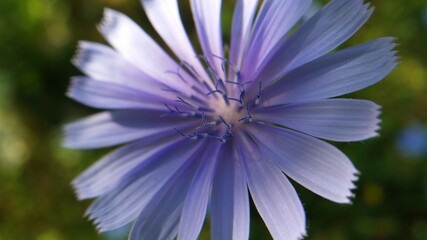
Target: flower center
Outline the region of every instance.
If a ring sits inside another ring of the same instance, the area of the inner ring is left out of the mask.
[[[233,131],[237,130],[242,126],[253,121],[250,109],[258,105],[261,99],[261,85],[259,84],[258,93],[249,98],[246,94],[247,88],[252,87],[252,83],[242,81],[240,77],[240,71],[232,64],[225,59],[220,58],[222,61],[222,75],[227,76],[226,66],[228,66],[229,70],[235,74],[228,74],[232,76],[232,80],[222,79],[209,62],[204,57],[200,57],[205,61],[211,76],[210,81],[214,82],[214,87],[210,87],[204,80],[200,79],[192,67],[186,63],[182,64],[198,81],[193,86],[178,71],[174,73],[195,91],[189,96],[177,91],[172,91],[179,94],[176,98],[177,105],[165,105],[169,111],[163,116],[176,115],[191,119],[200,121],[200,125],[196,127],[190,132],[184,132],[178,129],[175,130],[183,136],[193,140],[208,138],[218,140],[224,143],[233,136]],[[257,91],[250,91],[253,93]]]
[[[239,120],[245,117],[244,113],[241,109],[240,104],[232,102],[227,105],[224,101],[220,100],[216,101],[212,101],[212,105],[215,110],[215,115],[220,116],[226,121],[235,126],[240,124]]]

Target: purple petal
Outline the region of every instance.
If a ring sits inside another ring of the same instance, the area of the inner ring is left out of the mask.
[[[191,43],[189,40],[181,21],[177,0],[164,0],[160,1],[156,0],[140,0],[151,23],[158,33],[179,59],[190,64],[205,81],[213,87],[213,86],[206,72],[200,62],[197,58],[197,54],[195,53]]]
[[[73,60],[74,65],[89,77],[95,80],[112,83],[124,86],[147,92],[154,92],[158,95],[165,95],[166,92],[161,90],[161,85],[152,78],[139,69],[134,65],[125,59],[113,49],[105,45],[91,42],[81,41],[79,44],[77,55]]]
[[[164,134],[163,138],[151,138],[140,140],[136,142],[122,147],[108,154],[99,160],[80,175],[73,180],[73,185],[76,190],[79,199],[84,199],[91,198],[105,194],[112,190],[113,188],[118,186],[122,178],[138,165],[139,165],[155,153],[160,151],[168,146],[163,144],[166,139],[171,143],[176,143],[176,139],[182,140],[182,137],[169,130],[169,134]]]
[[[151,239],[174,239],[174,238],[178,232],[178,227],[180,224],[180,218],[182,213],[184,202],[192,181],[202,161],[201,160],[208,158],[210,151],[205,151],[209,145],[202,146],[198,145],[200,149],[196,153],[189,157],[185,163],[180,169],[173,173],[168,174],[169,178],[168,181],[158,192],[141,212],[134,225],[131,233],[130,240]]]
[[[327,99],[314,102],[291,104],[255,110],[252,114],[254,118],[260,121],[280,124],[316,137],[322,138],[335,141],[359,141],[378,136],[377,130],[379,129],[378,123],[381,121],[377,118],[380,113],[379,106],[372,102],[364,100],[342,99]]]
[[[223,57],[223,49],[221,23],[221,0],[205,1],[207,0],[191,0],[191,7],[195,24],[197,31],[200,43],[205,57],[215,68],[216,73],[223,79],[225,77],[221,67],[222,60],[216,57]]]
[[[252,198],[257,209],[274,239],[298,239],[306,234],[305,227],[305,215],[303,207],[294,188],[284,174],[268,159],[261,153],[257,145],[254,144],[245,136],[241,134],[238,137],[238,150],[243,160],[246,171],[248,184]]]
[[[179,239],[196,240],[202,228],[206,212],[209,196],[218,158],[217,157],[219,148],[222,144],[217,141],[205,146],[208,152],[205,156],[201,158],[202,163],[195,176],[188,191],[184,204],[180,221],[178,237]]]
[[[275,45],[282,41],[285,36],[304,14],[311,4],[311,0],[283,0],[279,1],[264,1],[255,23],[249,42],[244,60],[242,72],[248,79],[248,81],[252,81],[251,76],[264,60],[266,56]]]
[[[177,71],[180,67],[158,44],[133,21],[123,14],[107,8],[104,13],[104,18],[99,27],[100,31],[111,45],[127,60],[133,64],[146,74],[166,85],[171,86],[181,91],[191,90],[187,84],[182,84],[182,80],[173,74],[167,74],[171,71]],[[195,81],[191,76],[184,71],[181,71],[182,77],[189,81]]]
[[[145,109],[164,110],[165,108],[164,103],[170,102],[170,99],[163,97],[160,95],[156,95],[132,88],[126,86],[122,84],[94,80],[87,77],[74,77],[68,89],[67,96],[82,104],[96,108],[105,109]]]
[[[246,47],[251,30],[253,19],[257,9],[258,4],[259,0],[238,0],[235,9],[233,17],[233,22],[231,34],[230,59],[231,62],[239,68],[240,68],[245,48]]]
[[[363,4],[363,0],[334,0],[322,9],[317,12],[314,16],[300,26],[290,38],[272,50],[272,54],[264,61],[264,65],[262,66],[258,76],[263,76],[264,81],[268,82],[285,73],[317,58],[331,51],[344,42],[360,29],[361,26],[365,23],[372,13],[372,9],[368,9],[369,4]]]
[[[358,173],[349,159],[343,153],[333,146],[325,142],[307,135],[290,130],[271,126],[257,125],[250,130],[252,136],[260,147],[263,153],[272,161],[288,176],[308,189],[323,197],[335,202],[342,203],[350,203],[349,198],[352,196],[351,189],[355,188],[353,181],[357,180],[356,174]]]
[[[211,196],[211,238],[214,240],[230,239],[241,240],[245,240],[249,239],[249,228],[250,216],[249,199],[244,168],[240,159],[236,157],[235,150],[231,144],[228,144],[223,147],[223,151],[218,156],[219,161],[213,184]]]
[[[112,112],[102,112],[69,124],[64,127],[65,135],[64,146],[71,148],[79,148],[84,149],[97,148],[111,146],[135,140],[141,138],[160,137],[171,132],[179,134],[175,132],[174,128],[187,128],[190,126],[197,126],[196,121],[182,121],[182,118],[174,117],[161,118],[160,115],[164,112],[154,111],[126,110]]]
[[[171,177],[187,168],[189,160],[196,154],[202,143],[196,143],[190,142],[186,139],[182,138],[180,140],[171,142],[163,146],[163,148],[150,149],[148,154],[143,154],[143,156],[136,156],[136,152],[129,156],[127,161],[136,162],[138,165],[128,164],[124,168],[116,186],[113,190],[98,197],[88,210],[87,213],[97,226],[100,231],[106,231],[114,229],[124,225],[134,220],[143,211],[147,211],[146,207],[150,208],[150,202],[159,200],[156,196],[166,187],[170,187],[171,183],[176,181]],[[150,239],[158,239],[156,238],[147,238]]]
[[[383,79],[396,65],[396,59],[395,52],[391,50],[397,45],[392,42],[394,38],[381,38],[363,44],[321,57],[294,70],[284,76],[275,83],[263,91],[264,101],[265,105],[274,105],[315,100],[333,97],[353,92],[367,87]]]

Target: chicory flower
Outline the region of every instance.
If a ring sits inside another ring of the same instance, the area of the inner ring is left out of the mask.
[[[88,106],[106,110],[65,126],[65,147],[89,149],[121,145],[118,149],[105,156],[73,181],[79,199],[96,198],[86,213],[100,231],[109,231],[133,222],[130,239],[198,239],[209,206],[212,239],[249,239],[250,196],[274,239],[297,239],[306,235],[305,214],[301,203],[288,178],[292,179],[320,196],[338,203],[349,203],[358,171],[344,154],[325,140],[344,142],[358,141],[377,136],[379,106],[369,101],[335,97],[365,88],[383,79],[396,65],[394,38],[381,38],[342,50],[333,51],[354,34],[370,17],[372,9],[361,0],[333,0],[304,22],[300,21],[311,5],[311,0],[237,0],[232,25],[229,51],[224,50],[220,20],[221,0],[189,0],[202,52],[196,53],[181,22],[177,0],[142,0],[142,4],[151,23],[174,55],[170,55],[130,19],[117,11],[107,9],[99,30],[111,46],[90,42],[81,42],[74,63],[86,76],[74,77],[68,92],[68,96]]]

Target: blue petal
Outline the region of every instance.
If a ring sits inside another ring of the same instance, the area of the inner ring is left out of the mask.
[[[333,97],[353,92],[367,87],[383,79],[387,74],[391,72],[396,65],[396,59],[395,52],[391,50],[397,45],[392,42],[394,38],[381,38],[319,58],[296,69],[285,75],[275,83],[263,91],[264,105],[268,106],[289,103],[309,101]]]
[[[222,60],[217,58],[218,57],[222,58],[224,53],[223,48],[222,38],[221,19],[221,0],[205,1],[207,0],[190,0],[194,20],[198,35],[201,46],[204,53],[205,58],[213,65],[214,69],[221,79],[225,79],[225,76],[221,66]]]
[[[197,126],[196,121],[181,121],[184,119],[177,117],[173,117],[161,118],[160,116],[163,112],[156,111],[126,110],[120,111],[99,113],[66,125],[64,129],[65,135],[64,146],[72,148],[79,148],[84,149],[97,148],[111,146],[131,141],[142,138],[160,137],[171,132],[177,134],[173,128],[183,128],[191,126]]]
[[[209,154],[201,157],[202,163],[191,183],[190,187],[185,200],[180,221],[178,236],[179,239],[196,240],[202,228],[205,216],[212,183],[218,159],[217,157],[219,148],[222,144],[218,141],[215,141],[205,146]]]
[[[311,4],[311,0],[282,0],[280,1],[264,1],[264,2],[258,15],[254,25],[252,34],[251,34],[243,64],[242,75],[246,76],[248,81],[252,81],[252,75],[264,60],[267,55],[274,46],[282,41],[285,36],[304,14]]]
[[[177,0],[165,0],[161,1],[153,0],[140,0],[151,23],[158,33],[166,43],[179,59],[188,63],[193,67],[201,78],[207,83],[214,87],[207,74],[204,68],[196,56],[197,56],[187,35],[181,21]]]
[[[137,67],[146,74],[167,85],[171,85],[175,88],[183,91],[186,89],[192,91],[187,84],[182,84],[182,82],[175,74],[167,74],[171,71],[177,71],[180,67],[158,44],[133,21],[123,14],[107,8],[104,13],[104,18],[99,27],[100,31],[111,45],[127,60]],[[189,82],[196,80],[192,77],[184,71],[181,71],[182,76]]]
[[[258,4],[259,0],[237,0],[235,9],[234,13],[231,33],[230,54],[230,61],[239,68],[240,68],[245,48],[247,44],[251,29],[253,19],[257,9]]]
[[[240,159],[236,157],[236,152],[232,144],[228,144],[223,147],[222,153],[217,156],[219,161],[212,189],[211,200],[211,239],[216,240],[230,239],[239,240],[245,240],[249,239],[249,229],[250,215],[249,198],[247,189],[246,178],[243,166]]]
[[[98,81],[87,77],[74,77],[68,89],[67,96],[75,100],[76,101],[91,107],[102,109],[146,109],[165,110],[164,103],[171,102],[168,98],[159,95],[146,92],[125,86],[126,85],[102,81]]]
[[[137,141],[136,142],[122,147],[108,154],[99,160],[94,164],[73,180],[73,185],[76,190],[79,199],[84,199],[96,197],[107,193],[120,184],[124,176],[155,153],[164,149],[168,146],[163,142],[168,142],[175,143],[177,138],[181,139],[183,138],[172,131],[168,131],[166,134],[162,134],[162,138],[149,138]]]
[[[327,99],[313,102],[299,103],[267,108],[256,109],[252,114],[254,118],[260,121],[280,124],[316,137],[322,138],[335,141],[359,141],[378,136],[377,130],[380,129],[378,125],[380,121],[378,118],[380,107],[372,102],[364,100],[342,99]]]
[[[266,59],[257,76],[262,76],[266,85],[277,77],[289,71],[315,59],[331,51],[344,42],[360,29],[361,26],[365,23],[372,13],[372,9],[368,9],[369,4],[363,4],[363,0],[334,0],[318,12],[311,18],[299,27],[291,37],[276,47]]]
[[[170,142],[162,148],[150,149],[150,153],[143,156],[134,156],[137,154],[132,154],[134,159],[128,159],[133,162],[139,162],[135,167],[130,164],[123,167],[125,174],[120,177],[118,185],[111,191],[102,195],[92,204],[87,213],[97,226],[100,231],[106,231],[114,229],[124,225],[136,219],[142,212],[151,211],[150,203],[159,201],[159,194],[163,194],[164,188],[170,188],[171,184],[178,180],[172,178],[177,174],[181,174],[186,172],[190,161],[201,147],[201,143],[193,143],[181,137],[179,140]],[[167,226],[166,220],[162,225]],[[156,238],[146,238],[149,239],[158,239]],[[187,172],[191,175],[190,171]]]
[[[246,136],[238,134],[238,150],[240,155],[243,160],[247,176],[248,185],[252,198],[257,209],[274,239],[298,239],[306,234],[305,225],[305,215],[304,210],[295,190],[287,178],[272,162],[261,153],[260,148],[256,145]]]
[[[79,44],[77,55],[73,60],[74,65],[89,77],[95,80],[111,83],[128,87],[147,92],[154,92],[158,95],[163,95],[167,92],[161,90],[161,85],[156,80],[149,76],[134,65],[125,59],[119,54],[111,48],[105,45],[91,42],[81,41]]]
[[[174,238],[178,232],[179,221],[182,213],[184,202],[192,181],[203,160],[210,157],[210,151],[208,150],[209,144],[202,146],[199,145],[199,151],[190,156],[187,156],[186,162],[176,172],[168,174],[169,179],[141,212],[134,225],[130,236],[130,240],[150,239],[174,239]]]
[[[321,196],[332,201],[340,203],[350,203],[349,197],[352,197],[351,189],[355,188],[353,181],[357,180],[356,175],[358,172],[348,158],[335,147],[325,142],[307,135],[290,130],[271,126],[258,125],[250,129],[251,135],[255,140],[262,150],[263,154],[272,161],[288,176],[308,189]]]

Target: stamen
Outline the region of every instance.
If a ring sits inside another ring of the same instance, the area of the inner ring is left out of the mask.
[[[216,90],[209,92],[205,95],[210,95],[215,93],[219,93],[222,94],[224,100],[227,106],[228,104],[229,106],[229,98],[227,96],[227,89],[224,84],[224,82],[220,79],[219,80],[216,84]]]
[[[239,119],[239,122],[247,123],[251,123],[252,122],[252,118],[249,116]]]
[[[216,81],[214,82],[217,82],[221,80],[215,71],[210,67],[209,66],[208,71],[213,79]]]
[[[164,86],[160,89],[167,92],[172,92],[177,93],[180,92],[175,89],[171,88],[171,87],[164,84],[161,85]]]
[[[221,91],[221,93],[222,91],[224,95],[227,95],[228,91],[227,93],[227,89],[224,83],[221,79],[219,79],[216,85],[217,90]]]
[[[215,112],[213,109],[205,107],[197,107],[197,110],[203,112],[201,113],[206,112],[211,112],[211,113]]]
[[[202,95],[204,95],[204,92],[199,88],[195,86],[192,86],[192,89],[196,91],[198,93]]]
[[[191,95],[190,98],[195,101],[199,103],[200,104],[205,104],[205,102],[201,99],[193,95]]]
[[[243,104],[243,100],[245,96],[245,91],[242,91],[239,98],[241,103],[242,104]]]
[[[255,104],[256,105],[258,105],[259,104],[261,100],[262,86],[262,82],[259,82],[258,92],[256,97]]]
[[[170,106],[165,103],[163,103],[166,108],[171,112],[175,112],[174,111],[171,107],[170,109]]]
[[[233,81],[226,81],[227,83],[234,84],[239,86],[241,91],[244,91],[244,85],[247,85],[252,83],[252,81],[249,81],[244,83]]]
[[[187,82],[182,76],[179,72],[179,69],[178,72],[170,71],[166,71],[165,73],[169,74],[173,74],[177,76],[179,76],[177,77],[185,83],[187,83]]]
[[[208,92],[206,95],[208,96],[215,93],[221,93],[223,96],[223,93],[222,92],[218,90],[213,90],[215,91]]]
[[[243,118],[239,119],[239,122],[249,123],[253,121],[252,117],[249,110],[249,106],[247,103],[246,106],[247,116]]]
[[[205,81],[201,81],[200,75],[197,72],[192,65],[185,61],[182,61],[180,65],[183,66],[184,66],[188,69],[189,69],[191,74],[197,79],[202,82],[203,82]]]
[[[247,85],[254,85],[254,81],[242,82],[240,71],[238,67],[223,57],[212,55],[214,58],[221,59],[221,69],[223,73],[220,72],[213,63],[217,63],[215,59],[201,55],[196,56],[203,60],[211,78],[212,84],[206,80],[201,80],[198,74],[192,66],[188,62],[182,61],[179,69],[175,72],[171,71],[167,72],[177,75],[184,83],[188,74],[192,75],[198,79],[201,84],[189,85],[193,91],[187,94],[182,94],[179,90],[175,101],[180,103],[175,106],[173,104],[164,104],[169,111],[161,116],[175,116],[196,119],[201,119],[201,123],[196,125],[192,130],[186,133],[178,129],[174,128],[180,135],[190,140],[205,139],[211,139],[219,141],[223,143],[227,142],[233,135],[234,124],[249,123],[253,121],[250,108],[259,104],[261,100],[262,90],[261,82],[259,82],[258,89],[255,96],[251,95],[251,103],[246,102]],[[227,105],[222,104],[217,106],[221,108],[230,108],[228,109],[219,109],[211,108],[209,97],[204,98],[203,95],[208,96],[213,95],[215,99],[221,100],[220,94]],[[233,117],[228,120],[228,116],[232,116],[238,114],[241,118],[237,120]],[[231,78],[230,80],[222,79],[223,74]],[[239,105],[234,103],[230,106],[231,101],[238,102]],[[242,112],[240,111],[246,111],[246,116]],[[236,75],[234,78],[232,70]],[[222,116],[217,113],[226,114]],[[226,120],[223,116],[227,116]]]
[[[202,83],[208,91],[212,91],[211,87],[205,82]]]
[[[183,132],[176,128],[174,128],[180,135],[187,138],[191,140],[197,140],[197,138],[195,138],[196,136],[191,134],[187,134],[189,135],[183,133]]]
[[[177,97],[177,100],[174,101],[179,102],[189,106],[193,108],[198,111],[202,112],[214,112],[214,110],[208,107],[197,106],[191,103],[187,100],[185,100],[181,97]],[[200,103],[201,104],[205,104],[202,100],[192,95],[191,98],[192,99]],[[176,106],[176,112],[182,112]]]
[[[194,133],[199,133],[198,131],[204,128],[208,128],[205,130],[207,130],[217,125],[217,123],[215,122],[209,122],[211,123],[206,123],[205,125],[205,123],[201,126],[195,128],[193,132]]]
[[[221,116],[218,117],[221,119],[222,123],[223,123],[228,127],[226,128],[230,128],[233,126],[231,124],[226,122],[224,118]]]
[[[176,112],[181,113],[182,113],[178,107],[176,106],[174,106],[174,107],[176,111]]]
[[[205,115],[206,114],[202,113],[202,117],[203,125],[206,126],[207,125],[205,117]]]
[[[202,117],[202,114],[197,112],[188,111],[184,111],[180,110],[177,106],[173,106],[173,108],[168,105],[164,103],[165,107],[170,111],[167,113],[161,114],[160,117],[177,116],[185,117],[200,118]]]
[[[229,101],[227,96],[225,95],[223,95],[224,102],[225,102],[228,107],[229,105]]]
[[[253,83],[253,81],[248,81],[243,83],[235,81],[231,81],[227,80],[228,81],[224,81],[231,84],[235,84],[241,86],[242,86]]]
[[[177,97],[178,100],[175,100],[175,101],[183,103],[194,108],[197,108],[195,106],[186,101],[182,98],[181,97]]]
[[[206,57],[202,55],[199,55],[197,56],[198,58],[203,60],[207,66],[208,67],[207,70],[210,74],[213,79],[214,79],[216,83],[217,82],[222,79],[218,76],[218,75],[214,69],[214,68],[211,64],[206,58]]]
[[[240,105],[242,105],[242,101],[239,99],[227,97],[228,100],[234,101],[240,103]]]
[[[240,71],[236,65],[230,62],[230,61],[223,57],[218,56],[214,54],[210,54],[214,57],[222,60],[221,67],[224,73],[225,73],[225,65],[227,65],[231,67],[235,73],[236,74],[236,78],[237,82],[240,82],[241,78],[241,74]]]
[[[205,138],[209,136],[209,134],[207,133],[199,133],[198,135],[203,138]]]
[[[216,121],[208,122],[206,120],[206,115],[202,112],[201,116],[203,124],[202,126],[199,126],[194,129],[192,133],[188,134],[183,133],[183,132],[178,129],[174,129],[182,136],[187,138],[191,140],[195,140],[204,138],[208,138],[220,141],[221,143],[225,143],[229,137],[233,135],[232,132],[232,124],[228,123],[222,116],[219,116],[220,119]],[[224,124],[227,128],[226,132],[221,136],[218,136],[214,134],[217,131],[213,128],[219,124]]]
[[[242,90],[239,96],[239,99],[235,98],[231,98],[229,97],[226,99],[230,100],[235,101],[240,103],[240,106],[243,106],[244,96],[245,96],[245,92],[246,91]]]
[[[212,138],[212,139],[220,141],[222,143],[226,143],[226,139],[224,137],[220,137],[212,135],[208,135],[207,137]]]

